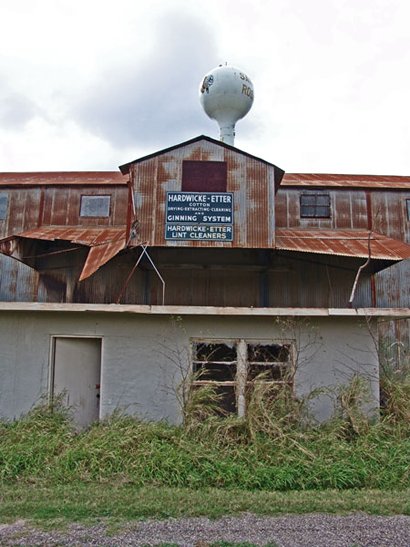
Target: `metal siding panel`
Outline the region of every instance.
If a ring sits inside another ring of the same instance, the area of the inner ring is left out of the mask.
[[[352,260],[347,264],[345,259],[337,257],[331,257],[331,264],[328,257],[315,257],[298,255],[294,256],[276,258],[272,269],[269,273],[269,306],[276,307],[306,307],[345,308],[348,302],[359,263]],[[358,298],[370,306],[370,285],[368,276],[363,275],[360,280],[354,304]]]
[[[32,269],[18,261],[6,256],[0,254],[0,301],[5,301],[30,302],[36,300],[38,288],[38,273]]]
[[[51,223],[52,204],[53,198],[53,188],[45,188],[44,191],[44,202],[43,217],[41,223],[42,224],[46,225],[50,225]]]
[[[113,192],[112,201],[113,201],[111,218],[112,218],[111,224],[114,226],[122,226],[126,223],[128,206],[128,187],[124,188],[115,188]]]
[[[299,227],[301,224],[300,211],[299,196],[299,192],[292,191],[288,198],[288,206],[287,211],[288,217],[287,226],[292,227]]]
[[[410,242],[410,224],[407,219],[406,203],[406,199],[410,199],[410,192],[390,191],[378,191],[371,193],[372,214],[373,222],[373,226],[375,230],[390,237],[408,242]]]
[[[269,192],[269,184],[265,165],[252,160],[247,160],[246,179],[247,200],[246,205],[246,222],[248,226],[247,243],[248,247],[262,248],[267,247],[270,238],[268,227],[270,226],[269,217],[269,206],[268,202]]]
[[[407,259],[380,272],[375,275],[376,293],[376,305],[383,308],[398,307],[410,308],[410,260]]]
[[[1,191],[8,194],[8,206],[6,218],[0,221],[0,238],[9,236],[28,228],[33,227],[37,225],[37,219],[40,197],[40,189],[19,189],[13,188]]]
[[[268,247],[272,245],[274,231],[269,229],[273,222],[269,217],[268,201],[270,196],[268,169],[274,169],[263,163],[207,141],[194,143],[151,158],[134,165],[131,171],[134,190],[137,197],[137,218],[139,222],[140,240],[147,241],[150,245],[173,247]],[[234,241],[228,243],[204,241],[189,241],[177,242],[165,240],[165,201],[166,191],[181,191],[182,160],[227,161],[227,192],[234,192]]]
[[[342,190],[337,193],[348,193],[351,205],[351,218],[352,222],[351,227],[355,229],[368,229],[368,216],[367,208],[366,195],[365,191],[359,190]]]
[[[332,214],[334,218],[333,227],[339,229],[348,229],[353,228],[353,224],[351,204],[351,194],[347,192],[337,192],[334,196]]]
[[[280,189],[275,196],[275,208],[276,226],[279,227],[285,227],[285,228],[289,227],[288,220],[288,212],[287,214],[288,205],[289,193]]]
[[[61,188],[54,188],[52,191],[53,195],[52,200],[52,206],[50,222],[51,225],[62,226],[67,225],[67,205],[69,198],[69,193],[68,188],[65,187]]]

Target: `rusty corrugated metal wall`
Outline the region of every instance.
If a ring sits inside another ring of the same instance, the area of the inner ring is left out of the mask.
[[[17,188],[19,187],[1,188],[1,192],[8,195],[8,213],[5,219],[0,222],[0,238],[5,237],[40,226],[121,226],[126,225],[128,205],[128,190],[126,186],[108,186],[100,187],[75,185],[77,186],[57,186],[31,187]],[[80,204],[82,195],[92,196],[105,195],[111,196],[111,214],[107,217],[93,218],[80,216]]]
[[[333,178],[329,178],[332,186],[327,188],[323,181],[324,176],[307,176],[301,176],[304,186],[281,188],[276,197],[276,211],[277,227],[290,227],[343,229],[347,228],[371,230],[410,244],[410,221],[407,210],[407,200],[410,200],[410,191],[408,179],[395,180],[385,183],[383,177],[366,177],[372,180],[365,180],[366,189],[358,188],[364,177],[356,177],[347,187],[343,187],[343,181],[340,181],[340,187],[335,188]],[[354,305],[359,307],[402,308],[410,308],[410,260],[405,260],[376,274],[371,278],[362,279],[356,293]],[[383,321],[379,323],[380,349],[393,366],[402,366],[410,357],[410,319],[400,319],[395,321]],[[320,177],[320,189],[330,193],[332,214],[330,219],[300,218],[300,193],[314,187]],[[343,285],[335,284],[337,296],[335,308],[345,301]],[[298,180],[298,175],[293,175],[284,180],[286,185]]]
[[[38,272],[27,266],[9,257],[0,254],[0,301],[11,302],[15,301],[26,302],[38,301],[39,276]]]
[[[40,225],[71,226],[85,226],[89,227],[102,226],[120,226],[126,224],[128,201],[128,192],[126,187],[106,186],[102,188],[90,187],[85,186],[81,187],[64,187],[48,187],[44,189],[44,200],[40,217]],[[80,216],[80,204],[82,195],[92,196],[111,195],[111,214],[107,217],[92,218]]]
[[[323,189],[330,194],[331,204],[331,218],[301,218],[300,209],[300,195],[307,189],[303,188],[280,188],[276,196],[276,226],[286,228],[312,228],[335,229],[367,229],[368,223],[366,191],[358,189],[343,189],[332,190]]]
[[[150,248],[150,254],[166,283],[165,304],[172,305],[233,306],[258,307],[326,307],[345,308],[348,304],[349,297],[360,260],[337,257],[308,257],[302,253],[284,253],[280,256],[271,251],[263,250],[231,250],[156,248]],[[121,287],[137,258],[139,250],[129,250],[102,267],[100,271],[78,285],[75,294],[75,301],[88,301],[111,302],[115,300]],[[151,265],[145,259],[132,278],[121,302],[129,304],[161,304],[162,286]],[[355,306],[371,307],[370,277],[364,273],[360,281],[354,302]]]
[[[34,228],[38,225],[41,197],[41,188],[1,188],[1,194],[7,194],[8,202],[8,208],[6,218],[0,221],[0,238],[6,237],[20,232],[26,229]]]
[[[280,188],[276,196],[276,227],[281,228],[312,228],[335,229],[372,229],[379,233],[410,244],[410,222],[407,216],[406,202],[410,197],[410,189],[397,190],[385,189],[364,190],[359,188],[321,188],[322,191],[329,193],[331,201],[331,218],[301,218],[300,209],[300,194],[310,189],[305,187],[295,188],[285,187]]]
[[[131,167],[131,180],[135,192],[136,216],[138,223],[138,236],[141,242],[147,242],[150,246],[225,247],[260,248],[272,248],[274,244],[274,225],[275,221],[274,202],[274,166],[205,140],[187,145],[136,163]],[[225,161],[227,165],[227,191],[234,193],[234,242],[194,241],[165,241],[165,207],[167,191],[181,191],[183,160],[212,161]]]

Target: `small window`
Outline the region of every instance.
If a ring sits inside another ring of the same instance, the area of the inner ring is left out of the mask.
[[[409,220],[410,222],[410,199],[408,199],[406,200],[407,204],[407,220]]]
[[[81,199],[80,217],[108,217],[110,214],[110,195],[96,196],[89,196],[83,195]]]
[[[194,376],[193,389],[206,385],[213,385],[220,399],[221,414],[236,413],[241,416],[245,414],[246,399],[252,391],[254,382],[266,382],[278,388],[285,386],[293,388],[293,372],[292,347],[291,343],[252,342],[241,339],[234,341],[193,341],[192,361]]]
[[[182,191],[191,192],[227,192],[227,166],[226,162],[216,161],[196,161],[187,160],[183,161],[182,178]]]
[[[8,204],[8,194],[5,192],[1,192],[0,195],[0,220],[5,220],[7,216]]]
[[[302,218],[330,218],[331,214],[330,197],[329,193],[325,192],[305,192],[300,195],[300,214]]]

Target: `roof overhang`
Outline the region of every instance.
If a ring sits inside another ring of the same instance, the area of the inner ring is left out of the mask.
[[[279,250],[346,257],[369,259],[373,261],[381,261],[396,262],[410,258],[410,246],[402,242],[375,232],[371,232],[364,230],[327,230],[278,228],[276,231],[275,248]]]
[[[10,240],[16,238],[49,241],[57,241],[55,240],[67,241],[84,246],[89,247],[88,253],[79,278],[79,282],[89,277],[101,267],[119,253],[126,245],[125,228],[92,228],[44,226],[42,227],[25,231],[14,235],[12,238],[8,238],[8,245],[11,251]],[[11,252],[4,254],[12,254]]]

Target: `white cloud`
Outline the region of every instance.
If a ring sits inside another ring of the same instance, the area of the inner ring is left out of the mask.
[[[49,169],[106,169],[202,133],[217,137],[217,126],[205,117],[197,102],[197,86],[204,73],[223,61],[241,67],[255,83],[255,104],[248,117],[238,123],[236,145],[289,171],[337,172],[410,173],[410,161],[407,149],[410,119],[407,102],[410,90],[408,32],[410,4],[399,0],[252,0],[209,0],[205,3],[182,0],[153,0],[144,3],[133,0],[82,0],[3,0],[0,22],[0,76],[3,82],[0,100],[0,170]]]

